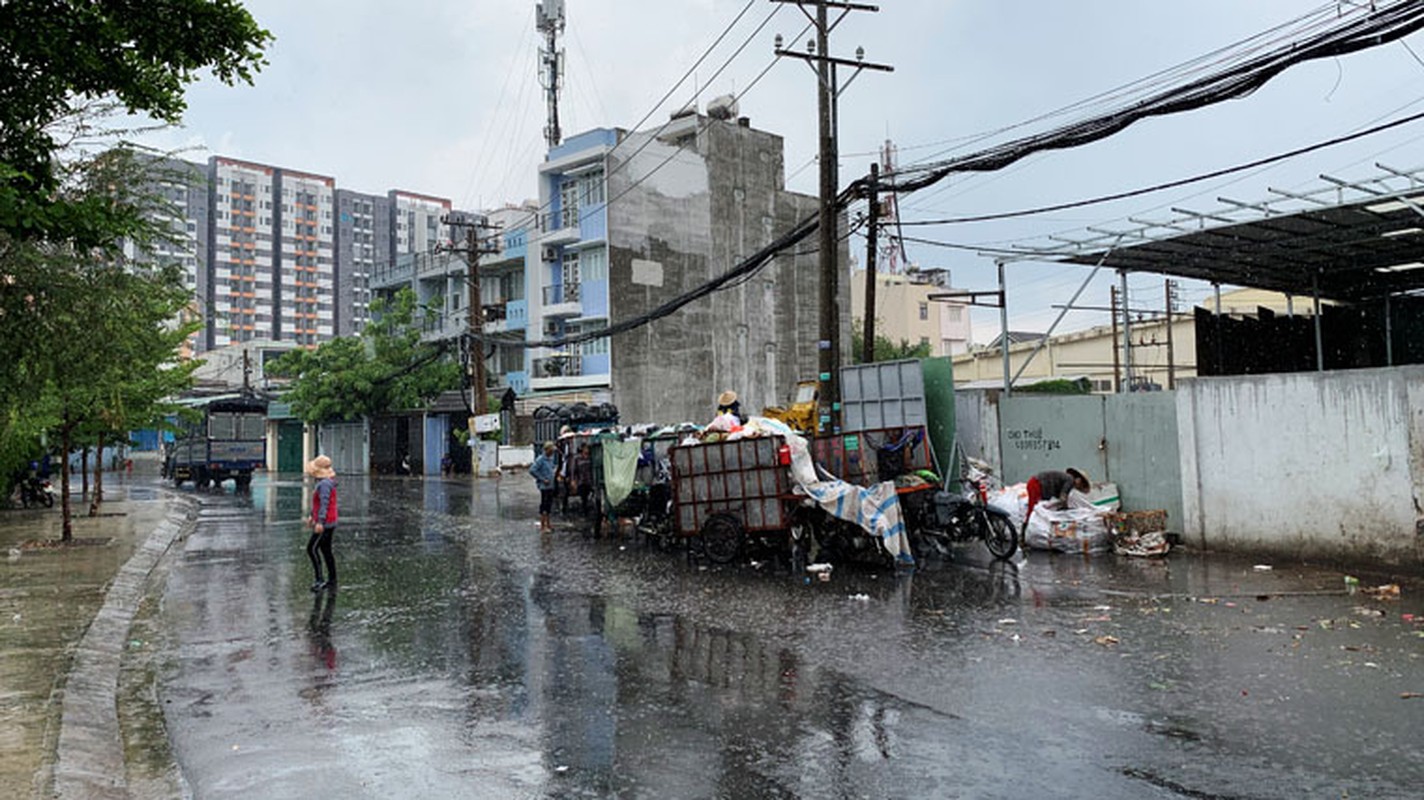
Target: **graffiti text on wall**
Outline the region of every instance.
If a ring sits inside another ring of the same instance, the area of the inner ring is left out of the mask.
[[[1063,444],[1057,439],[1046,437],[1042,428],[1011,429],[1006,432],[1007,439],[1013,449],[1021,451],[1036,451],[1049,452],[1061,449]]]

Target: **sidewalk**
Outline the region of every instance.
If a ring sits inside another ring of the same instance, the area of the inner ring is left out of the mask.
[[[158,488],[157,475],[106,473],[105,498],[97,517],[87,517],[88,505],[76,494],[72,496],[74,546],[56,547],[61,534],[61,509],[0,510],[0,669],[0,797],[127,797],[123,740],[120,736],[117,703],[123,650],[147,645],[129,640],[130,628],[154,566],[187,526],[187,506]]]

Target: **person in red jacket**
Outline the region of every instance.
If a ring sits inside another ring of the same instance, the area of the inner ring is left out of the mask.
[[[311,512],[305,524],[313,530],[307,544],[306,551],[312,565],[315,579],[311,587],[312,592],[328,589],[335,590],[337,586],[337,573],[332,546],[333,536],[339,520],[338,511],[337,485],[331,459],[324,455],[319,455],[306,465],[306,473],[318,481],[312,496]],[[325,565],[325,578],[323,578],[322,561]]]
[[[1087,476],[1078,469],[1070,467],[1063,471],[1050,470],[1038,473],[1029,479],[1026,486],[1028,501],[1026,520],[1031,516],[1036,505],[1045,500],[1056,500],[1061,503],[1067,501],[1070,492],[1075,489],[1084,493],[1091,492],[1091,483]]]

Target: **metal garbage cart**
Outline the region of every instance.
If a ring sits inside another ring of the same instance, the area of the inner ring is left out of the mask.
[[[785,546],[785,537],[797,519],[796,509],[802,500],[793,494],[789,467],[789,454],[783,437],[773,436],[672,447],[671,454],[673,524],[676,534],[688,540],[710,561],[727,564],[740,556],[750,539],[768,539]]]

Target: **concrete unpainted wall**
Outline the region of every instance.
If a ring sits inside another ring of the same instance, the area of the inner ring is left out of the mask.
[[[680,152],[677,143],[655,140],[642,147],[649,133],[636,133],[608,158],[608,195],[623,198],[608,207],[610,311],[613,323],[643,314],[729,270],[817,211],[816,198],[785,191],[782,138],[728,121],[705,120]],[[624,422],[710,421],[718,392],[729,388],[739,393],[744,413],[758,414],[764,406],[786,402],[797,380],[814,377],[818,371],[818,270],[816,254],[794,254],[814,247],[814,239],[776,258],[751,277],[687,305],[669,317],[615,337],[610,370],[614,398]],[[840,282],[841,349],[848,359],[850,337],[849,280]],[[623,193],[666,161],[651,179]],[[841,242],[841,263],[846,263],[848,244]]]
[[[1424,558],[1420,500],[1424,466],[1420,452],[1424,439],[1424,368],[1411,367],[1186,380],[1177,393],[1177,413],[1181,439],[1185,535],[1193,545],[1215,549],[1417,566]]]

